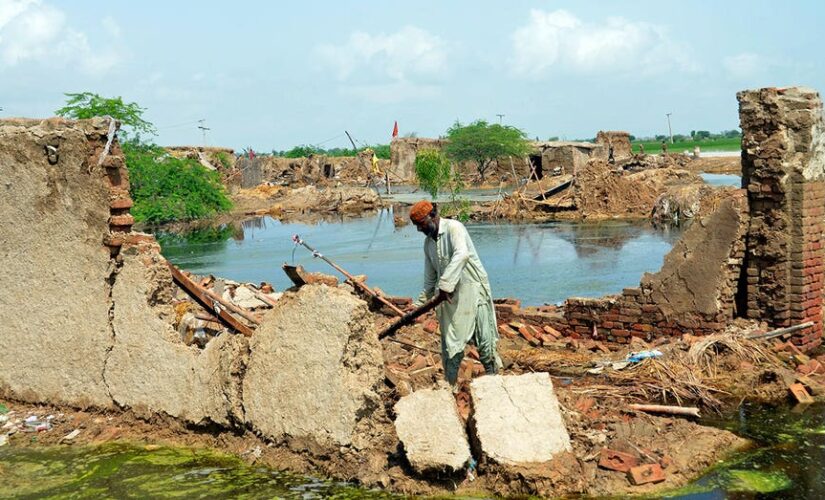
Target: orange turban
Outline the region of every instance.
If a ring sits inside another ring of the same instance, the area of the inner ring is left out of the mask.
[[[425,219],[433,210],[433,204],[426,200],[422,200],[414,204],[410,212],[410,217],[411,221],[415,223],[419,223]]]

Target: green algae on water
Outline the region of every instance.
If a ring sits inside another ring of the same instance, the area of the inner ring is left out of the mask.
[[[121,443],[112,443],[94,447],[65,447],[19,448],[11,446],[0,449],[0,498],[222,498],[327,498],[333,496],[341,498],[389,498],[386,493],[358,488],[345,484],[286,473],[262,467],[251,466],[236,457],[211,450],[200,449],[140,446]]]
[[[765,493],[771,493],[784,490],[790,488],[792,483],[786,474],[780,471],[771,471],[773,472],[750,470],[730,470],[725,473],[726,481],[726,490],[732,492]]]

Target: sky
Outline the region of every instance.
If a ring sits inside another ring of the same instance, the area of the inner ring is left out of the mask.
[[[565,1],[419,0],[414,2],[366,1],[243,2],[191,1],[76,1],[0,0],[0,117],[49,117],[64,104],[66,92],[90,92],[138,103],[159,132],[154,141],[162,145],[211,145],[266,152],[306,144],[324,147],[350,147],[344,131],[349,131],[358,144],[388,144],[395,120],[401,136],[439,137],[455,122],[468,123],[478,119],[519,127],[531,138],[592,139],[598,130],[625,130],[639,137],[667,133],[669,112],[674,134],[700,130],[718,131],[738,128],[737,91],[761,87],[802,85],[825,91],[825,2],[811,1]]]

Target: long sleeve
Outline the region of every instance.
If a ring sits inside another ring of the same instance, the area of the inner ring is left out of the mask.
[[[465,227],[459,223],[449,225],[449,230],[453,251],[449,262],[444,269],[438,284],[439,289],[449,293],[452,293],[461,277],[465,267],[470,258],[470,254],[468,246],[469,235]]]
[[[427,251],[425,242],[424,277],[424,287],[414,304],[417,306],[423,305],[426,301],[435,295],[436,273],[435,264],[431,258],[430,252]]]

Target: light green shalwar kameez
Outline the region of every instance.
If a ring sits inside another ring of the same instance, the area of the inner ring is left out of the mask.
[[[465,226],[458,221],[440,218],[437,239],[426,237],[424,244],[425,261],[424,288],[417,302],[418,306],[442,290],[453,294],[451,302],[443,302],[436,310],[441,332],[442,359],[446,378],[451,384],[455,384],[466,344],[472,339],[478,348],[480,360],[488,373],[496,373],[501,364],[496,351],[498,335],[490,285],[487,274],[480,260]]]

